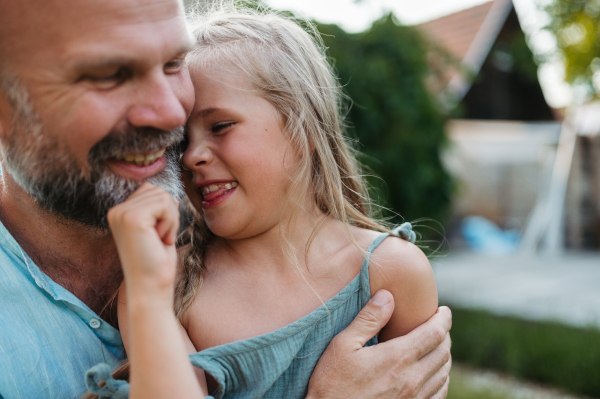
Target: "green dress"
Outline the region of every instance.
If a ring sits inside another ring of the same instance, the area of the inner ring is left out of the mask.
[[[212,375],[219,385],[218,389],[212,394],[215,399],[252,399],[257,398],[284,399],[300,399],[306,397],[309,379],[320,357],[334,336],[347,327],[370,299],[369,270],[370,255],[389,234],[383,232],[370,245],[367,251],[359,273],[346,287],[320,307],[302,318],[280,329],[263,335],[210,348],[189,356],[192,364]],[[416,239],[409,223],[405,223],[393,232],[412,242]],[[365,346],[377,344],[377,338],[373,337]],[[127,397],[114,395],[105,397],[119,399]]]

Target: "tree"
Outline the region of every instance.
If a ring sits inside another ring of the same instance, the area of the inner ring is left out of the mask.
[[[550,18],[550,22],[546,28],[557,37],[557,45],[565,64],[566,79],[569,83],[587,88],[590,95],[596,98],[600,98],[600,0],[555,0],[545,8]]]
[[[354,102],[349,112],[350,133],[356,135],[360,144],[359,149],[365,156],[360,160],[371,169],[377,177],[371,177],[369,182],[375,187],[381,204],[389,207],[409,221],[424,217],[442,221],[446,215],[453,186],[451,178],[441,163],[440,152],[446,141],[444,130],[444,119],[435,99],[424,84],[430,70],[427,60],[428,44],[415,28],[397,25],[393,16],[389,14],[373,24],[370,29],[362,33],[350,34],[335,25],[317,25],[320,31],[346,92]]]

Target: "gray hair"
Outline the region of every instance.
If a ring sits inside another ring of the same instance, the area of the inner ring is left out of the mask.
[[[183,139],[183,127],[169,132],[151,128],[136,128],[131,126],[110,132],[89,151],[87,167],[81,168],[68,148],[47,132],[38,114],[31,103],[26,87],[14,76],[5,76],[0,82],[0,87],[6,96],[13,112],[10,129],[5,141],[2,156],[3,173],[8,173],[36,202],[41,208],[69,221],[82,223],[95,228],[108,229],[106,214],[110,208],[125,200],[142,183],[118,176],[109,170],[103,162],[108,158],[129,152],[137,152],[168,146],[165,155],[167,163],[165,169],[147,180],[165,189],[176,198],[180,198],[183,194],[178,165],[179,147],[178,143]]]

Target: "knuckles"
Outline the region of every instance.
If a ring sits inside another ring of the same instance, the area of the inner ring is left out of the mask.
[[[436,326],[436,327],[432,329],[432,337],[437,345],[441,345],[445,340],[448,333],[444,328],[440,326]]]
[[[167,215],[173,215],[178,224],[178,218],[174,215],[178,214],[177,206],[171,195],[161,188],[154,186],[149,183],[143,183],[128,199],[110,209],[107,214],[107,220],[110,227],[114,228],[118,226],[138,226],[149,216],[148,207],[168,210]],[[151,198],[151,202],[147,202],[140,206],[140,199]]]
[[[361,311],[360,311],[356,318],[357,322],[361,324],[364,328],[369,329],[380,329],[380,313],[368,306]]]
[[[421,389],[421,384],[417,381],[415,379],[411,379],[406,383],[402,392],[405,396],[404,397],[408,399],[409,398],[416,398],[418,395]]]

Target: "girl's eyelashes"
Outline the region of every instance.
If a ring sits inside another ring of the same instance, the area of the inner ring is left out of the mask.
[[[221,132],[225,129],[235,124],[235,122],[222,122],[216,124],[211,128],[211,132],[213,133],[217,133]]]

